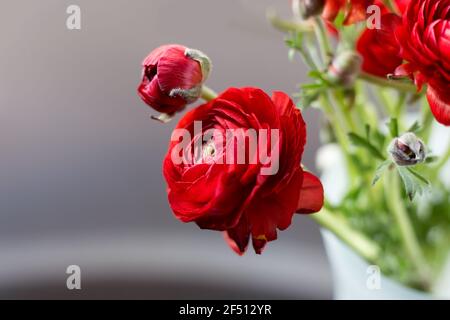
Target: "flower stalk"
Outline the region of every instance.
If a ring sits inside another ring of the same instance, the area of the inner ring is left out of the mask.
[[[410,219],[407,211],[404,205],[404,200],[401,195],[400,191],[401,189],[401,185],[398,173],[395,171],[391,171],[386,175],[384,188],[388,207],[397,223],[405,250],[419,277],[419,283],[425,290],[429,289],[431,285],[430,272]]]
[[[204,101],[209,101],[216,98],[218,94],[215,91],[208,87],[204,85],[202,86],[201,95],[201,99],[206,100]]]
[[[347,222],[347,221],[341,218],[334,213],[332,213],[325,208],[322,208],[322,210],[316,214],[309,216],[320,225],[334,233],[339,238],[362,257],[368,261],[373,263],[376,262],[381,251],[378,245],[363,234],[351,227]]]

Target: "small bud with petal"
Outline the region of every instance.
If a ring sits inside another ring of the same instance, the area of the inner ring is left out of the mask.
[[[392,159],[397,165],[402,166],[412,166],[421,163],[425,160],[426,156],[425,145],[414,133],[408,132],[396,138],[390,143],[388,150],[390,154]]]

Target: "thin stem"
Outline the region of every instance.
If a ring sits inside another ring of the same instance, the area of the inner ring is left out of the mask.
[[[401,188],[399,176],[396,171],[390,171],[386,176],[384,180],[385,184],[384,188],[388,207],[393,214],[399,227],[400,234],[407,254],[418,274],[421,280],[421,284],[427,289],[430,285],[430,276],[429,271],[416,235],[404,204],[404,200],[401,196],[400,192]]]
[[[394,88],[401,91],[417,93],[417,89],[416,88],[412,83],[404,82],[400,80],[390,80],[375,76],[362,72],[359,76],[359,78],[382,87],[387,87]]]
[[[313,27],[311,24],[303,22],[299,22],[288,20],[284,20],[279,18],[273,9],[269,9],[266,14],[267,18],[274,28],[275,28],[280,31],[285,32],[302,32],[300,33],[309,32],[313,32]]]
[[[399,13],[397,9],[396,5],[393,4],[391,0],[384,0],[383,2],[385,6],[389,9],[390,12]]]
[[[445,154],[441,156],[433,169],[435,170],[438,175],[440,171],[446,164],[450,159],[450,145],[446,147],[448,148],[447,149]]]
[[[343,118],[344,119],[349,130],[355,132],[356,130],[356,126],[353,120],[352,116],[351,111],[345,102],[345,100],[342,93],[335,90],[333,92],[333,96],[335,100],[336,101],[340,112]]]
[[[346,244],[366,260],[373,263],[377,260],[381,251],[380,247],[374,242],[363,234],[353,228],[343,219],[328,211],[327,209],[323,208],[320,212],[310,215],[310,217],[323,227],[331,231]]]
[[[319,46],[322,57],[323,63],[326,68],[330,62],[330,60],[333,54],[329,38],[322,19],[323,18],[317,17],[314,18],[316,36],[318,39]]]
[[[324,93],[321,97],[321,105],[324,107],[325,115],[329,120],[335,133],[337,139],[339,143],[344,149],[348,155],[350,146],[348,140],[347,133],[345,129],[342,125],[343,124],[343,120],[339,118],[337,113],[337,109],[332,105],[331,100],[327,93]]]
[[[432,125],[434,118],[434,117],[430,109],[427,99],[424,96],[422,99],[422,129],[420,133],[421,138],[425,141],[429,142],[429,140],[431,133]]]
[[[210,88],[204,85],[202,87],[201,94],[201,98],[206,101],[209,101],[216,98],[218,96],[217,93]]]

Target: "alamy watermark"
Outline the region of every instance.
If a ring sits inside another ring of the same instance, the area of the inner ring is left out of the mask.
[[[241,128],[221,130],[213,128],[203,130],[202,121],[194,121],[193,137],[188,129],[179,128],[174,130],[171,137],[171,141],[176,143],[171,152],[171,159],[174,164],[194,165],[203,163],[230,164],[243,164],[254,165],[259,164],[261,167],[260,171],[261,175],[275,175],[279,169],[280,137],[279,129],[265,129]]]
[[[378,265],[371,265],[367,268],[366,272],[368,275],[366,282],[366,286],[368,290],[380,290],[381,288],[381,271]]]
[[[72,30],[80,30],[81,28],[81,8],[77,5],[69,5],[66,10],[66,13],[69,15],[66,20],[66,25],[67,29]]]
[[[81,290],[81,268],[77,265],[69,265],[66,270],[66,274],[70,275],[67,277],[66,284],[67,289],[72,290]]]
[[[381,29],[381,8],[377,5],[372,5],[368,6],[366,11],[368,15],[371,15],[367,18],[366,25],[369,30],[370,29]]]

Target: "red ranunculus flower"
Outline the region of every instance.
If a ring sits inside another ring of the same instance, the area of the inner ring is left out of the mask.
[[[181,45],[163,45],[150,53],[143,62],[142,80],[138,88],[138,93],[144,102],[156,110],[162,113],[171,114],[184,108],[186,104],[191,103],[198,99],[201,93],[202,84],[207,78],[210,64],[208,58],[204,54],[197,50],[187,48]]]
[[[277,238],[277,228],[283,230],[289,226],[294,213],[311,213],[319,211],[323,204],[323,190],[319,179],[310,173],[303,171],[300,165],[306,139],[306,127],[301,114],[287,95],[281,92],[275,92],[271,98],[261,90],[256,88],[231,88],[220,94],[217,98],[190,111],[181,119],[174,131],[163,166],[163,172],[167,182],[169,203],[176,217],[184,222],[196,222],[201,228],[224,231],[228,243],[239,255],[244,253],[251,237],[255,253],[261,253],[266,243]],[[235,161],[243,151],[245,162]],[[215,133],[208,136],[207,131]],[[183,151],[188,151],[179,158]]]
[[[401,55],[408,62],[397,69],[397,74],[410,75],[415,81],[416,85],[420,88],[424,83],[428,83],[427,97],[433,114],[438,122],[448,126],[450,125],[450,0],[411,0],[404,14],[401,26],[395,30],[401,49]]]
[[[367,29],[362,33],[357,42],[357,50],[363,57],[362,70],[372,75],[385,77],[389,74],[393,74],[398,66],[403,62],[400,52],[400,47],[394,33],[395,28],[401,24],[401,18],[395,14],[398,11],[391,12],[384,4],[381,0],[377,0],[374,4],[380,7],[381,11],[381,29]],[[395,0],[396,9],[401,13],[405,11],[406,7],[410,0]]]
[[[395,3],[398,9],[401,13],[405,12],[408,5],[411,0],[395,0]]]
[[[393,31],[401,22],[401,18],[392,13],[384,13],[381,17],[381,29],[366,29],[361,35],[357,42],[357,51],[362,55],[363,59],[362,70],[372,75],[383,77],[385,77],[389,74],[393,74],[398,66],[402,63],[403,60],[400,54],[400,49],[397,40]]]
[[[323,18],[332,21],[337,17],[339,11],[344,10],[345,14],[344,24],[349,25],[366,19],[366,15],[367,7],[373,4],[374,0],[326,0],[324,9],[322,14]]]

